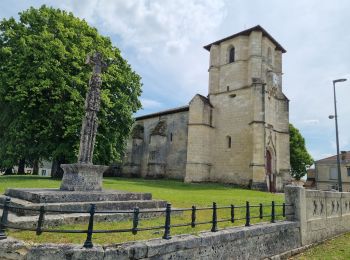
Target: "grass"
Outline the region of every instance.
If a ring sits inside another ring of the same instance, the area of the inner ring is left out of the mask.
[[[180,208],[189,208],[193,205],[200,207],[211,206],[214,201],[220,206],[227,206],[231,204],[238,205],[244,205],[247,200],[253,205],[261,203],[269,205],[273,199],[277,203],[281,203],[285,200],[283,194],[274,194],[237,188],[220,184],[187,184],[180,181],[172,180],[151,180],[119,178],[105,178],[103,184],[105,189],[113,189],[140,192],[148,192],[152,193],[154,199],[160,199],[165,200],[171,203],[173,207]],[[0,176],[0,192],[3,193],[6,188],[58,188],[61,182],[44,177],[26,176]],[[27,232],[10,231],[10,236],[29,241],[41,243],[42,242],[65,243],[83,243],[86,236],[85,234],[67,234],[45,233],[39,236],[35,236],[32,232]],[[128,233],[93,234],[93,242],[97,244],[105,244],[161,237],[163,230],[155,231],[141,231],[135,236]],[[200,225],[193,229],[190,227],[171,228],[172,235],[179,234],[195,234],[203,230],[210,230],[210,225]],[[133,225],[130,220],[116,223],[96,223],[94,229],[110,229],[129,228]],[[140,227],[160,226],[164,224],[164,216],[150,220],[140,220]],[[191,213],[186,211],[183,215],[172,217],[172,224],[189,223],[191,218]],[[211,221],[212,211],[197,211],[197,221]],[[230,214],[230,209],[222,209],[218,211],[218,219],[229,218]],[[77,225],[65,226],[59,228],[70,229],[86,229],[88,224],[81,224]],[[236,217],[244,217],[245,211],[244,209],[237,210]],[[251,208],[251,216],[258,216],[258,208]],[[218,224],[220,229],[234,224],[228,222]],[[236,221],[235,225],[242,225],[244,221]],[[269,215],[271,210],[269,207],[264,214]],[[258,219],[252,219],[252,223],[258,222]],[[280,215],[280,208],[276,211]]]
[[[33,176],[18,176],[14,175],[16,176],[0,176],[0,194],[3,194],[7,188],[58,188],[60,184],[60,180],[53,180],[49,178],[45,177]]]
[[[350,259],[350,233],[328,240],[323,243],[308,250],[300,254],[295,256],[290,259],[297,259],[301,260],[308,259],[306,260],[313,259],[332,259],[336,260],[345,259]]]

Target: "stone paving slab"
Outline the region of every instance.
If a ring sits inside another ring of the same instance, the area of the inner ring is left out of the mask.
[[[58,189],[22,189],[11,188],[6,190],[5,195],[35,203],[44,203],[67,202],[81,202],[104,201],[116,201],[139,200],[151,200],[152,198],[151,193],[145,193],[131,192],[116,190],[90,191],[66,191]]]
[[[166,207],[167,202],[162,200],[137,200],[115,201],[97,201],[75,202],[67,202],[45,203],[34,203],[24,200],[15,198],[11,198],[11,206],[19,207],[22,209],[10,209],[10,211],[20,216],[25,216],[38,215],[38,212],[29,210],[30,209],[38,209],[44,205],[46,210],[78,211],[84,211],[88,212],[92,203],[96,205],[96,211],[107,211],[128,210],[132,210],[136,207],[143,209],[157,209]],[[6,197],[2,195],[0,198],[0,204],[2,204]],[[53,212],[47,212],[47,214],[60,214]]]
[[[78,213],[72,214],[66,214],[46,215],[43,224],[43,228],[49,228],[53,229],[60,226],[64,225],[81,224],[88,224],[89,218],[89,214],[85,213],[86,214]],[[8,218],[8,223],[24,228],[36,228],[38,221],[38,215],[34,216],[19,216],[13,213],[9,213]],[[120,214],[94,214],[94,222],[117,222],[129,220],[133,219],[133,214],[124,213]],[[154,213],[151,212],[147,213],[143,213],[139,215],[139,219],[149,219],[163,216],[166,214],[162,212],[158,212]],[[174,216],[181,215],[182,213],[181,211],[172,212]],[[152,210],[166,210],[163,208],[155,208]],[[0,216],[2,215],[2,211],[0,208]]]

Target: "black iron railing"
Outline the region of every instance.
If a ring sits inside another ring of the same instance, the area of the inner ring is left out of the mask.
[[[214,201],[211,207],[205,207],[197,208],[195,205],[190,208],[178,208],[172,209],[171,204],[168,203],[165,209],[153,210],[141,210],[137,207],[132,210],[106,211],[96,211],[96,204],[91,204],[89,211],[57,210],[46,209],[43,205],[39,209],[10,206],[11,199],[7,197],[3,205],[0,205],[3,211],[0,223],[0,239],[6,239],[6,229],[12,229],[28,231],[34,231],[38,236],[44,232],[63,233],[83,233],[87,234],[86,240],[84,244],[85,248],[93,248],[92,235],[98,233],[115,233],[128,232],[134,235],[141,231],[158,230],[164,229],[162,239],[171,239],[171,229],[179,227],[189,227],[194,228],[200,225],[207,224],[211,224],[211,232],[218,232],[218,223],[229,222],[233,224],[238,221],[245,221],[245,226],[251,226],[251,219],[258,219],[262,220],[268,218],[271,223],[275,223],[277,218],[284,218],[288,215],[292,215],[295,213],[286,214],[286,207],[291,207],[293,204],[276,204],[273,200],[270,205],[263,204],[251,205],[247,200],[246,205],[240,205],[218,206]],[[58,213],[62,214],[77,213],[89,213],[89,218],[88,227],[86,230],[52,229],[43,228],[46,213]],[[94,218],[95,214],[133,214],[132,228],[120,229],[98,230],[94,229]],[[17,225],[13,223],[9,225],[8,218],[9,209],[18,210],[23,210],[39,212],[36,228],[29,228]],[[165,215],[165,220],[164,225],[148,227],[139,227],[140,214],[145,213],[160,213]],[[191,222],[187,223],[171,224],[171,216],[172,212],[190,212]],[[197,221],[197,211],[212,210],[212,219],[208,221]],[[229,209],[230,211],[229,218],[218,219],[218,210]],[[237,217],[236,210],[245,210],[245,214],[241,217]],[[251,209],[258,208],[259,215],[251,216]],[[282,214],[276,214],[276,207],[282,207]],[[270,209],[268,215],[263,215],[266,208]]]

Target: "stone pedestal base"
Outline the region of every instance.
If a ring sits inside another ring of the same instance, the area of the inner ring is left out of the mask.
[[[18,207],[14,209],[10,209],[10,211],[18,216],[38,216],[39,212],[31,210],[29,209],[35,209],[39,210],[42,205],[47,210],[46,215],[57,215],[57,212],[49,212],[49,210],[72,211],[83,211],[88,212],[92,204],[96,204],[96,211],[103,211],[132,210],[136,207],[143,209],[154,209],[165,208],[167,202],[162,200],[152,200],[152,195],[149,193],[144,193],[130,192],[115,190],[91,191],[68,191],[56,189],[15,189],[7,189],[4,196],[0,195],[0,204],[2,206],[7,196],[11,198],[11,206]]]
[[[64,171],[63,179],[62,180],[60,189],[68,191],[102,191],[102,186],[103,172],[107,170],[109,166],[96,165],[88,164],[76,163],[74,164],[62,164],[61,166]]]

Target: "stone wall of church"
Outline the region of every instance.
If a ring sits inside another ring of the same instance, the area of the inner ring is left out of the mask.
[[[212,124],[210,129],[200,125],[189,127],[189,143],[188,162],[197,162],[196,166],[187,167],[186,180],[191,181],[210,181],[232,183],[266,189],[269,184],[269,179],[266,173],[266,154],[268,150],[272,156],[272,173],[277,189],[281,190],[283,185],[289,177],[289,137],[288,124],[289,120],[288,107],[288,100],[282,92],[282,52],[278,50],[271,40],[260,31],[254,31],[247,35],[243,35],[212,45],[210,49],[209,78],[209,97],[208,101],[212,106]],[[203,111],[200,105],[191,105],[190,110],[190,122]],[[235,49],[234,62],[230,62],[229,57],[231,48]],[[207,148],[204,144],[208,144]]]
[[[290,167],[289,140],[289,101],[282,92],[282,55],[281,51],[275,51],[273,43],[269,39],[264,38],[262,46],[262,52],[265,54],[262,62],[263,80],[266,84],[265,89],[265,129],[266,133],[265,137],[266,149],[270,151],[273,156],[273,173],[276,177],[276,189],[281,190],[284,184],[288,183],[290,179],[289,171]]]
[[[281,177],[281,186],[284,184],[289,183],[291,179],[290,172],[290,150],[289,127],[289,100],[281,100],[277,99],[277,114],[278,116],[275,123],[276,143],[277,153],[277,172]]]
[[[211,156],[213,164],[210,176],[211,181],[229,183],[234,183],[244,185],[249,185],[249,182],[252,178],[252,172],[249,166],[252,159],[252,152],[253,138],[251,128],[249,124],[251,120],[251,108],[252,104],[251,99],[251,90],[248,88],[237,90],[210,96],[210,101],[214,107],[213,114],[213,122],[214,132],[211,141]]]
[[[184,179],[186,164],[187,151],[188,117],[188,111],[174,113],[137,120],[127,144],[126,152],[123,164],[123,176],[127,176],[155,178],[165,178]]]
[[[249,84],[247,76],[248,70],[248,65],[247,61],[249,57],[248,49],[249,37],[245,36],[239,36],[241,37],[234,38],[224,42],[219,45],[212,45],[210,52],[209,79],[209,94],[214,94],[226,92],[228,87],[230,91],[231,90],[238,89]],[[229,50],[234,46],[235,50],[237,50],[235,54],[235,63],[228,63],[228,56]]]
[[[266,189],[274,185],[279,191],[289,179],[289,102],[282,91],[282,48],[263,30],[258,29],[216,42],[206,49],[210,50],[208,98],[197,94],[190,102],[189,111],[159,116],[149,117],[135,122],[142,134],[134,133],[128,144],[128,149],[124,173],[131,175],[150,177],[164,177],[184,179],[188,182],[204,182],[208,181],[238,184],[260,189]]]
[[[213,159],[211,154],[213,147],[214,129],[212,125],[213,111],[212,106],[208,103],[206,98],[199,95],[196,95],[190,102],[188,133],[188,140],[187,161],[185,182],[205,182],[211,180],[210,175]]]

